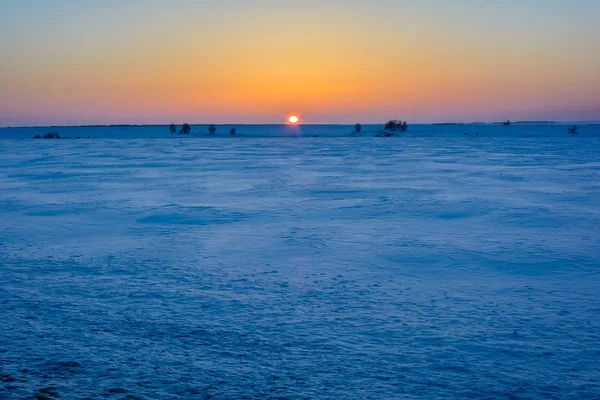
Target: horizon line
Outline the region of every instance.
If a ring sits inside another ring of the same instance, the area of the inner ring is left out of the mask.
[[[63,125],[33,125],[11,126],[0,126],[0,129],[23,129],[46,128],[82,128],[105,127],[168,127],[174,123],[151,124],[85,124]],[[208,126],[212,125],[219,126],[288,126],[292,127],[311,126],[354,126],[356,123],[302,123],[295,125],[284,123],[219,123],[215,124],[207,123],[189,123],[190,126]],[[549,125],[556,124],[556,125],[573,123],[582,124],[600,124],[600,120],[570,120],[560,121],[528,120],[510,121],[511,124],[530,125]],[[411,125],[491,125],[500,124],[507,121],[472,121],[470,122],[423,122],[408,124]],[[385,123],[362,123],[358,123],[365,126],[372,125],[385,125]],[[176,126],[185,124],[185,122],[180,124],[175,124]]]

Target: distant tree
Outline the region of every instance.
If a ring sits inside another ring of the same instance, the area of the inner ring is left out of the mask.
[[[397,125],[396,120],[391,120],[387,122],[384,127],[384,130],[389,131],[393,131],[397,129]]]
[[[385,124],[384,129],[386,131],[394,132],[399,131],[406,132],[408,129],[408,125],[406,121],[396,120],[390,120]]]
[[[360,133],[362,130],[362,125],[359,123],[357,123],[354,128],[355,129],[355,133]]]
[[[212,125],[209,126],[209,132],[211,135],[215,135],[215,134],[217,130],[215,126],[215,125],[210,124]]]
[[[180,133],[187,134],[189,134],[191,131],[191,127],[188,123],[184,123],[181,130],[180,129]]]
[[[237,132],[236,128],[231,128],[230,133],[232,136],[235,136]]]
[[[575,136],[579,134],[579,127],[576,125],[574,125],[568,129],[570,130],[568,131],[571,136]]]
[[[177,128],[175,124],[171,124],[169,127],[170,133],[173,134],[177,133]]]

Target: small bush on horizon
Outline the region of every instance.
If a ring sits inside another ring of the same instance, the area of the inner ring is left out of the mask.
[[[408,131],[408,125],[406,121],[396,120],[390,120],[385,124],[384,129],[386,131],[396,132],[397,131],[405,132]]]
[[[48,133],[43,136],[44,139],[60,139],[61,137],[58,132],[54,131]]]
[[[213,135],[215,134],[217,129],[216,129],[215,125],[212,125],[212,123],[209,127],[209,132],[212,136]]]
[[[574,125],[568,129],[570,130],[568,131],[571,136],[575,136],[579,134],[579,129],[578,125]]]
[[[169,129],[171,134],[173,134],[177,133],[177,128],[175,124],[170,124]]]
[[[360,133],[362,129],[362,125],[359,123],[357,123],[354,128],[355,129],[355,133]]]
[[[184,123],[181,130],[180,129],[180,133],[185,134],[189,134],[191,131],[191,127],[188,123]]]

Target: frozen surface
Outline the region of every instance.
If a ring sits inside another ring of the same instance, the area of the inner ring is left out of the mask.
[[[588,137],[506,138],[442,137],[388,138],[204,139],[0,140],[0,398],[73,398],[314,399],[482,398],[600,399],[600,139]]]
[[[107,126],[85,127],[64,127],[8,128],[0,128],[0,138],[21,139],[30,139],[37,135],[42,136],[49,132],[58,131],[61,136],[97,139],[116,138],[173,138],[179,140],[210,136],[207,125],[193,125],[190,135],[171,134],[168,126]],[[409,131],[400,135],[404,137],[459,137],[466,136],[493,137],[567,137],[569,128],[572,124],[558,124],[515,124],[511,126],[503,126],[495,124],[467,124],[447,125],[413,124],[409,125]],[[294,138],[303,137],[346,137],[350,136],[373,137],[382,129],[382,125],[370,125],[364,124],[361,133],[355,134],[354,126],[342,125],[300,125],[296,126],[282,125],[218,125],[214,136],[218,138],[231,137],[230,132],[231,128],[236,128],[237,137],[273,138],[278,137]],[[600,137],[600,124],[580,124],[580,137]]]

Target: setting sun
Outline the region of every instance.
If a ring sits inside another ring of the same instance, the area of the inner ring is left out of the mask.
[[[299,118],[297,116],[293,115],[294,116],[290,116],[288,120],[290,122],[288,123],[294,124],[298,124],[299,122]]]

